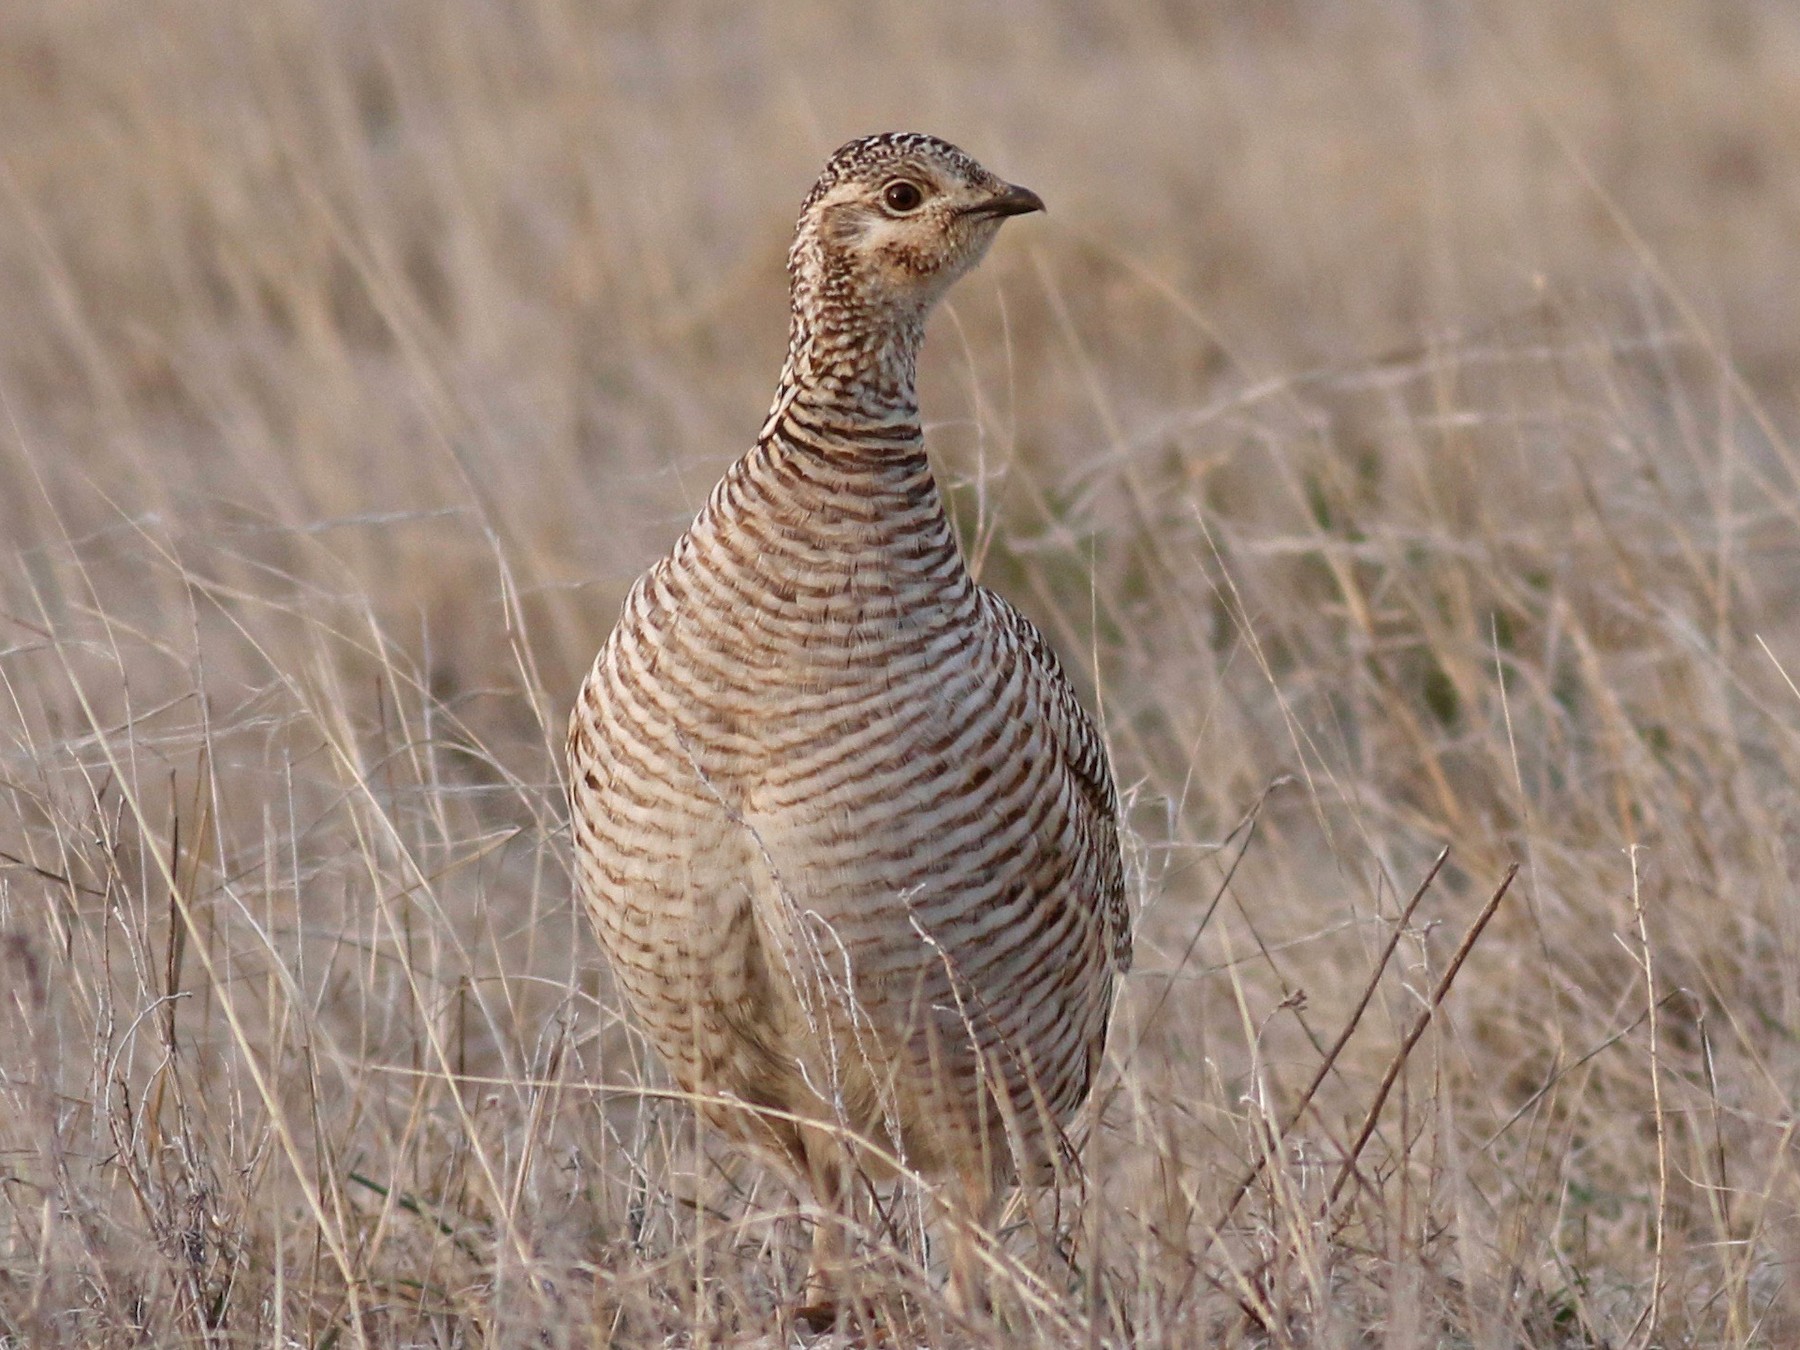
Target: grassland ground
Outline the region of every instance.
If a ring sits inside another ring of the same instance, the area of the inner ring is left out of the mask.
[[[923,377],[928,433],[973,564],[1045,627],[1102,717],[1128,804],[1139,936],[1085,1167],[993,1250],[993,1317],[954,1321],[915,1242],[871,1232],[869,1280],[896,1340],[1301,1346],[1773,1346],[1800,1344],[1800,246],[1800,10],[1776,0],[1327,4],[778,6],[398,0],[388,5],[89,1],[9,9],[0,27],[0,1345],[776,1344],[789,1339],[804,1221],[779,1183],[700,1140],[620,1008],[569,889],[558,754],[566,708],[632,577],[664,548],[758,425],[785,343],[782,256],[798,197],[839,140],[890,125],[938,131],[1046,199],[935,320]],[[1420,1022],[1464,932],[1516,862],[1519,872],[1431,1020]]]

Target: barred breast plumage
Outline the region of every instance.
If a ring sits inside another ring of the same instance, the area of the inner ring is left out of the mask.
[[[914,389],[915,358],[930,305],[983,254],[1003,218],[1042,206],[936,138],[890,134],[850,143],[833,156],[805,204],[791,255],[792,336],[775,403],[752,451],[732,466],[674,549],[638,581],[580,694],[570,726],[569,763],[578,885],[622,989],[676,1078],[724,1130],[778,1150],[822,1193],[841,1186],[847,1164],[883,1170],[844,1145],[847,1131],[920,1171],[986,1189],[1050,1162],[1093,1080],[1130,942],[1110,769],[1100,736],[1038,630],[968,574],[924,452]]]

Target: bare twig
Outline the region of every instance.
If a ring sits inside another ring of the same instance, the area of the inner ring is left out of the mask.
[[[1374,1132],[1386,1100],[1409,1056],[1431,1021],[1436,1010],[1446,996],[1461,967],[1495,913],[1517,874],[1520,866],[1515,863],[1509,867],[1503,880],[1465,934],[1427,1004],[1403,1040],[1374,1096],[1361,1128],[1347,1152],[1327,1196],[1325,1210],[1328,1214],[1355,1168],[1361,1152]]]
[[[1337,1038],[1324,1055],[1312,1079],[1298,1099],[1285,1123],[1269,1148],[1262,1151],[1237,1184],[1219,1217],[1209,1230],[1207,1246],[1222,1232],[1245,1196],[1285,1138],[1289,1136],[1307,1111],[1314,1096],[1358,1026],[1400,941],[1406,932],[1412,915],[1443,867],[1450,851],[1447,845],[1439,854],[1397,919],[1388,941],[1373,968],[1361,996],[1352,1010]],[[1204,1247],[1196,1259],[1204,1259]]]
[[[1132,1053],[1121,1067],[1121,1074],[1130,1067],[1137,1050],[1142,1045],[1150,1027],[1156,1022],[1164,1010],[1181,973],[1192,959],[1200,941],[1230,886],[1256,834],[1262,811],[1270,795],[1278,788],[1291,780],[1285,775],[1269,783],[1226,838],[1225,843],[1242,833],[1242,843],[1228,865],[1179,959],[1164,976],[1164,985],[1156,1002],[1140,1022]]]
[[[1653,959],[1642,898],[1638,862],[1639,846],[1633,845],[1627,850],[1631,869],[1631,903],[1640,946],[1639,961],[1644,974],[1648,1024],[1651,1093],[1654,1117],[1657,1161],[1657,1198],[1654,1216],[1652,1285],[1648,1303],[1639,1321],[1645,1347],[1653,1341],[1660,1323],[1661,1301],[1664,1283],[1665,1231],[1668,1193],[1668,1163],[1665,1118],[1660,1081],[1658,1002]]]

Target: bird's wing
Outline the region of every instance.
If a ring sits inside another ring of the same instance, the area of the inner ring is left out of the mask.
[[[1079,698],[1056,655],[1037,627],[1004,598],[984,588],[982,592],[994,620],[1015,638],[1037,708],[1041,710],[1085,816],[1094,856],[1098,912],[1116,970],[1129,971],[1132,953],[1132,928],[1118,836],[1118,802],[1108,755],[1100,731]]]

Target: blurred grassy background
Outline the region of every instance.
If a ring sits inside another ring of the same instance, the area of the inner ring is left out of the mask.
[[[654,1081],[567,896],[557,755],[566,708],[631,579],[664,549],[759,423],[785,341],[783,255],[795,207],[831,148],[887,126],[936,131],[1045,197],[935,320],[923,380],[929,432],[973,561],[1045,627],[1102,711],[1131,812],[1142,932],[1077,1225],[1089,1279],[968,1335],[1289,1345],[1782,1345],[1800,1338],[1800,1030],[1800,455],[1800,11],[1780,0],[1529,0],[828,6],[394,0],[386,5],[77,1],[7,9],[0,38],[0,1343],[450,1344],[776,1338],[798,1276],[778,1186],[694,1157],[679,1108],[633,1093]],[[1332,1168],[1461,928],[1515,860],[1521,877],[1405,1072],[1344,1204],[1321,1218]],[[1204,1257],[1223,1203],[1341,1027],[1404,898],[1445,843],[1452,855],[1317,1103]]]

